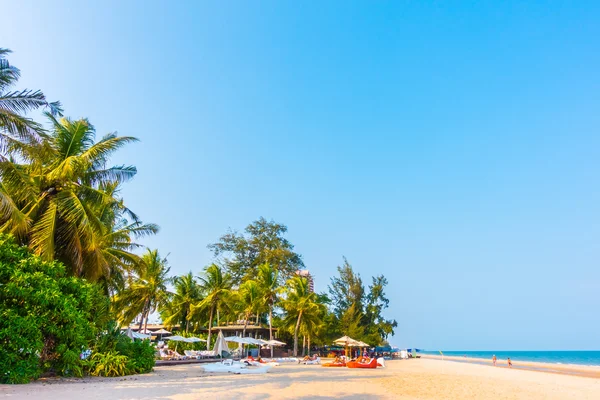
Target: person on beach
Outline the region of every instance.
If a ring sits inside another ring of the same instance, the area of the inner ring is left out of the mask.
[[[493,365],[496,366],[497,364],[497,359],[495,355],[495,353],[492,358]]]
[[[510,356],[507,360],[508,364],[508,367],[511,368],[512,368],[512,362],[510,358]]]

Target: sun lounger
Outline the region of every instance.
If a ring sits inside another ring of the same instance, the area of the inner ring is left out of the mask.
[[[185,356],[186,356],[191,359],[198,359],[199,357],[195,351],[187,350],[184,351]]]
[[[303,361],[302,363],[306,365],[311,365],[320,364],[321,362],[321,361],[320,357],[316,357],[316,359],[312,360]]]

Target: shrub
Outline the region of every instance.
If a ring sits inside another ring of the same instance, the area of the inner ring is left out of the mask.
[[[120,329],[116,324],[111,324],[111,326],[98,337],[93,352],[102,353],[106,353],[113,352],[123,356],[127,357],[127,366],[125,374],[146,373],[151,371],[155,364],[155,350],[150,341],[146,340],[137,340],[133,341],[128,337],[120,333]]]
[[[94,376],[113,377],[127,375],[128,373],[128,364],[129,360],[127,356],[121,355],[111,350],[110,352],[104,353],[97,352],[92,354],[90,358],[87,362],[87,366],[91,375]]]
[[[0,383],[25,383],[38,377],[44,372],[54,372],[62,375],[81,376],[83,372],[83,365],[79,355],[96,335],[99,325],[107,315],[108,301],[97,286],[78,278],[67,276],[63,265],[58,262],[46,262],[31,254],[26,248],[16,245],[12,236],[0,234],[0,360],[2,360],[2,371],[0,375]]]

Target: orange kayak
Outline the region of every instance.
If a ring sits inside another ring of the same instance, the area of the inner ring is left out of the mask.
[[[377,368],[378,362],[377,364],[377,359],[373,358],[374,359],[371,359],[367,362],[359,362],[360,359],[356,361],[350,361],[345,364],[349,368],[360,368],[373,369]]]

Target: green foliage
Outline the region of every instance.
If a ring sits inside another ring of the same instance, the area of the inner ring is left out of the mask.
[[[101,293],[97,286],[75,277],[68,277],[62,264],[58,262],[46,262],[28,252],[26,248],[18,246],[12,237],[0,233],[0,358],[3,362],[0,383],[24,383],[36,378],[47,371],[63,375],[82,376],[83,370],[79,354],[85,349],[108,318],[108,300]]]
[[[155,364],[155,349],[149,340],[136,340],[132,341],[129,337],[120,333],[120,328],[112,321],[108,327],[95,341],[95,345],[92,349],[92,355],[87,361],[86,365],[90,374],[101,376],[119,376],[133,374],[150,372]],[[119,373],[122,375],[103,375],[107,373]],[[125,368],[120,368],[124,360],[119,357],[124,357]]]
[[[171,327],[177,324],[184,328],[184,332],[189,332],[195,328],[201,320],[197,314],[195,319],[191,314],[191,306],[198,303],[203,299],[202,288],[198,283],[190,271],[188,274],[174,278],[174,284],[175,292],[163,305],[160,310],[161,317],[163,322],[166,326]]]
[[[128,375],[128,365],[130,361],[127,356],[121,355],[114,351],[104,353],[96,352],[92,354],[88,362],[87,361],[90,375],[95,376],[112,377]]]
[[[142,319],[147,321],[150,314],[167,301],[170,295],[167,286],[174,278],[168,276],[170,269],[165,258],[161,258],[157,250],[148,250],[142,257],[140,262],[137,266],[135,275],[131,279],[131,283],[117,294],[113,298],[113,307],[118,316],[120,322],[124,324],[129,324],[137,315],[142,314]]]
[[[31,119],[22,115],[33,110],[46,107],[54,114],[61,114],[60,102],[49,103],[42,92],[38,90],[17,90],[11,91],[13,86],[17,83],[20,76],[20,70],[14,66],[10,64],[6,57],[11,51],[0,47],[0,135],[0,146],[9,146],[12,138],[20,138],[21,140],[32,141],[39,139],[42,129],[40,125]]]
[[[59,260],[66,266],[69,274],[103,284],[106,292],[117,290],[124,282],[124,272],[130,271],[140,259],[132,250],[140,247],[134,240],[145,235],[157,233],[158,227],[153,224],[143,224],[118,195],[120,184],[136,176],[136,168],[132,166],[109,166],[110,156],[124,146],[138,140],[132,137],[121,137],[112,132],[97,140],[94,126],[86,119],[56,118],[60,111],[54,103],[48,103],[40,91],[7,92],[19,77],[19,71],[5,59],[8,50],[0,49],[0,232],[14,234],[18,243],[28,246],[46,261]],[[50,108],[46,114],[50,127],[47,131],[42,129],[40,124],[19,114],[42,107]]]
[[[346,335],[373,345],[378,345],[384,342],[389,335],[393,334],[398,323],[394,320],[386,320],[383,316],[383,312],[389,305],[389,301],[386,297],[384,290],[388,283],[387,279],[382,275],[372,278],[372,283],[369,287],[369,291],[365,296],[365,289],[359,274],[355,273],[348,261],[344,257],[344,265],[338,268],[339,277],[332,277],[329,291],[332,302],[333,314],[334,318],[329,332],[335,332],[335,336]]]
[[[304,267],[301,255],[293,251],[294,247],[284,236],[287,231],[287,226],[261,218],[246,227],[245,231],[246,235],[235,232],[230,232],[222,236],[217,243],[208,245],[216,257],[226,256],[225,266],[237,285],[243,280],[255,278],[258,268],[261,264],[268,263],[276,268],[280,273],[279,278],[286,279],[292,276],[295,271]]]

